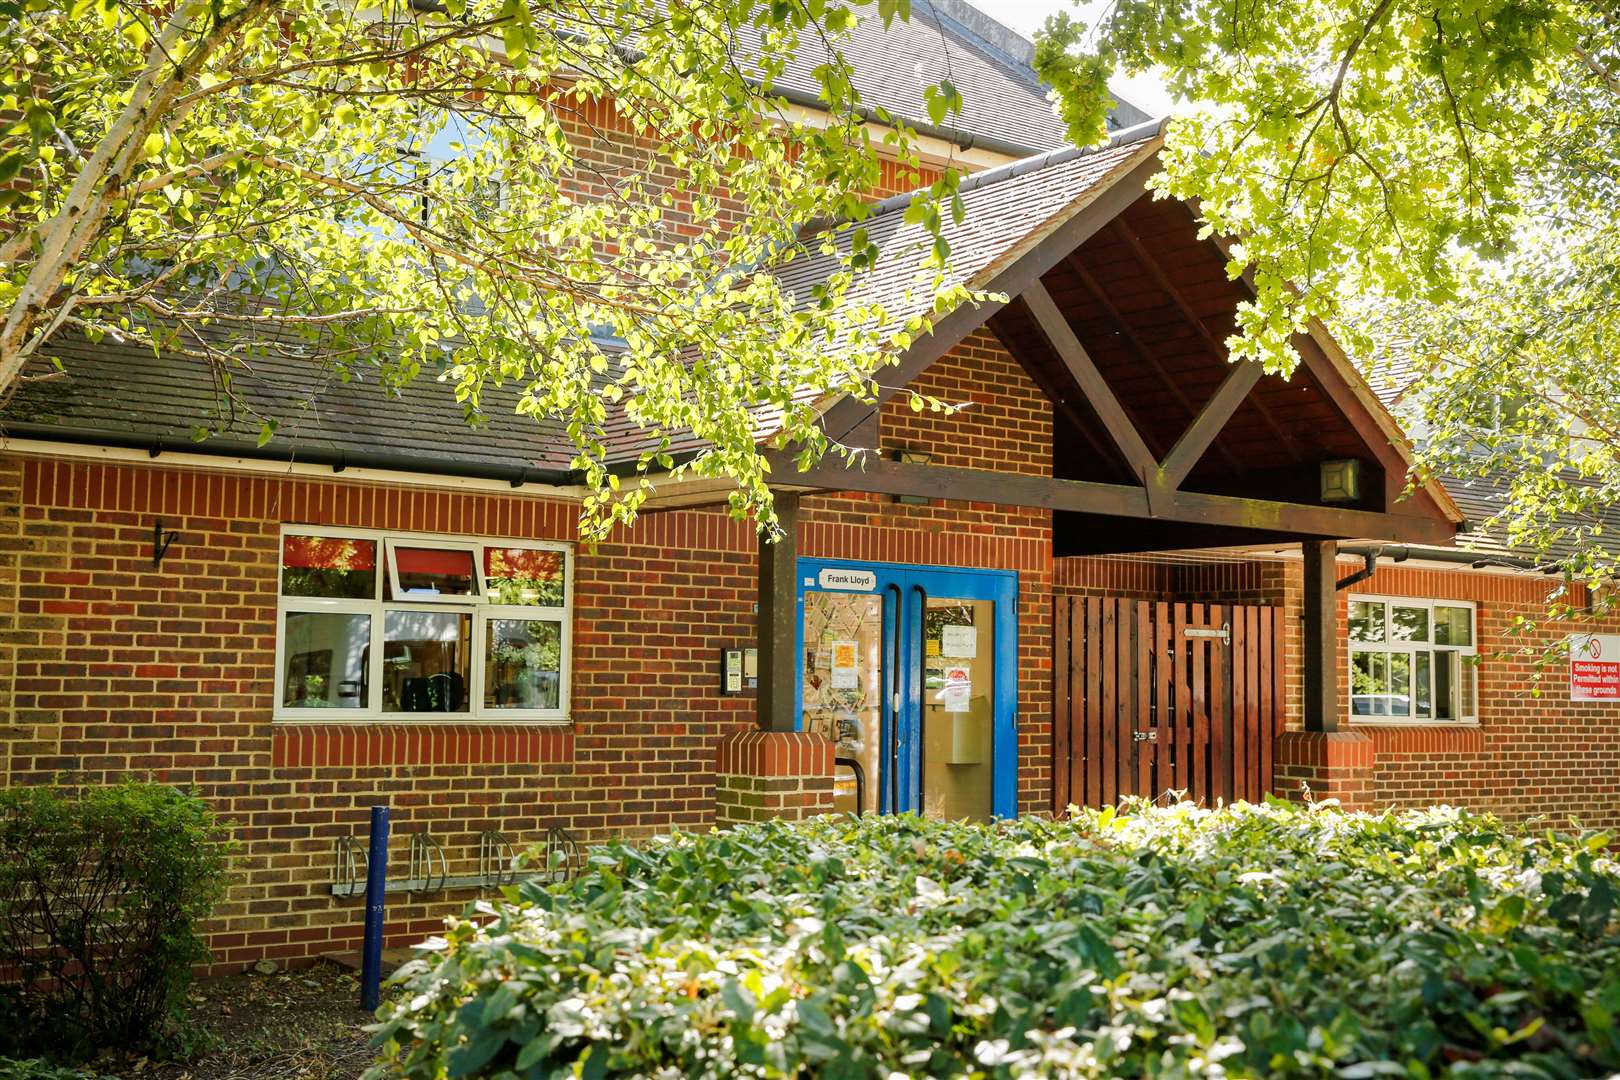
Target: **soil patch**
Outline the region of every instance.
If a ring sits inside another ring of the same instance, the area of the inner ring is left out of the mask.
[[[185,1062],[98,1061],[98,1070],[130,1080],[137,1077],[168,1080],[356,1080],[374,1060],[364,1028],[373,1018],[358,1007],[358,978],[352,970],[329,961],[319,961],[315,966],[266,974],[252,972],[201,980],[192,987],[190,1019],[200,1038],[199,1052]]]

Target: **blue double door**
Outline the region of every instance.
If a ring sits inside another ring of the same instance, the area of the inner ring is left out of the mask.
[[[864,812],[913,812],[944,819],[1007,817],[1017,813],[1017,576],[1012,572],[811,559],[798,561],[798,713],[801,729],[825,734],[839,745],[835,801],[839,809]]]

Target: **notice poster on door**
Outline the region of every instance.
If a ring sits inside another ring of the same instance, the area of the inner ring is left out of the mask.
[[[972,688],[970,669],[965,665],[950,665],[945,668],[941,698],[944,710],[948,713],[965,713],[970,711],[970,701]]]
[[[1570,697],[1572,701],[1607,701],[1620,700],[1620,635],[1570,635]]]
[[[944,656],[952,658],[971,659],[976,658],[978,636],[976,627],[969,625],[947,625],[942,628],[941,651]]]
[[[833,642],[831,650],[831,688],[836,689],[854,689],[858,687],[858,642],[851,640]]]

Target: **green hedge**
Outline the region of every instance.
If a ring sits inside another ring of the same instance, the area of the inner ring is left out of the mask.
[[[1273,804],[1212,811],[1132,805],[1058,824],[1029,818],[992,827],[924,822],[913,817],[829,818],[798,826],[774,824],[597,851],[586,874],[564,887],[525,887],[462,920],[397,977],[404,993],[379,1013],[380,1076],[871,1076],[1274,1076],[1601,1075],[1620,1068],[1620,871],[1600,836],[1573,839],[1508,830],[1494,820],[1447,809],[1374,817]]]
[[[80,1059],[106,1047],[146,1052],[186,1046],[194,1037],[181,1021],[193,967],[209,957],[198,926],[224,894],[230,845],[225,828],[201,798],[162,784],[133,782],[70,793],[35,786],[0,791],[0,1052],[31,1056],[43,1052]]]

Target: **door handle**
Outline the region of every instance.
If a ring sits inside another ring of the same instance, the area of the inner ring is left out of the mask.
[[[1133,742],[1139,742],[1156,741],[1157,731],[1136,731],[1132,733],[1132,738]]]
[[[901,643],[903,623],[903,591],[897,583],[889,583],[885,589],[892,594],[893,612],[892,623],[893,631],[884,668],[884,673],[888,691],[889,715],[880,721],[879,744],[887,737],[887,766],[880,770],[878,801],[881,809],[892,810],[900,750],[900,709],[902,677],[900,669]]]

